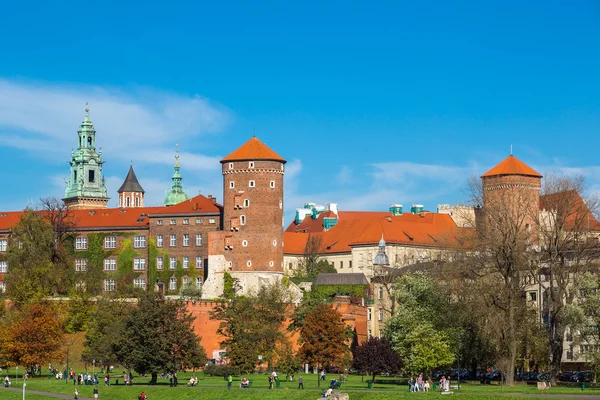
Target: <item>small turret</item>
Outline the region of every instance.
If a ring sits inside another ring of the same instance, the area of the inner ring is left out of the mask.
[[[174,173],[172,177],[172,185],[171,189],[167,194],[164,201],[165,206],[169,206],[177,204],[189,199],[189,197],[185,191],[183,190],[182,179],[180,172],[180,166],[178,160],[179,159],[178,150],[176,150],[174,169]]]
[[[118,191],[118,207],[144,207],[144,197],[145,191],[141,186],[137,178],[133,169],[132,165],[130,165],[130,169],[124,182]]]

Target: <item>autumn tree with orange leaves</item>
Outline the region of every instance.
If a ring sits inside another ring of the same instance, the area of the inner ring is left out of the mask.
[[[23,308],[8,318],[9,321],[6,326],[1,326],[0,333],[0,358],[9,365],[21,365],[29,367],[46,364],[52,361],[61,360],[63,356],[61,349],[61,345],[63,338],[63,331],[62,324],[55,309],[51,305],[43,303],[36,303]]]
[[[342,363],[345,357],[349,352],[347,341],[349,338],[348,331],[343,321],[340,313],[329,304],[325,303],[321,303],[309,311],[300,330],[300,340],[301,346],[299,353],[301,359],[318,367],[331,366]]]

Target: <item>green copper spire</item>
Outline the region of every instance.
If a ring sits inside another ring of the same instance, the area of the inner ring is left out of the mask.
[[[184,192],[182,184],[182,178],[180,174],[180,166],[178,160],[179,159],[178,150],[176,150],[175,161],[174,169],[175,171],[172,177],[172,186],[170,192],[166,195],[164,205],[169,206],[177,204],[189,199],[188,195]]]
[[[67,183],[64,200],[67,205],[77,208],[92,208],[105,207],[109,199],[105,183],[105,179],[102,174],[102,167],[103,163],[101,148],[97,153],[95,139],[96,132],[89,116],[89,109],[86,102],[85,116],[78,130],[78,144],[77,151],[71,151],[70,171],[70,177]]]

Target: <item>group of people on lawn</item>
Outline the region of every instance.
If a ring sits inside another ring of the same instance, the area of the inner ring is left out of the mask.
[[[428,392],[430,388],[430,384],[428,380],[424,379],[421,373],[417,378],[411,376],[408,382],[409,386],[409,392]],[[449,377],[442,376],[439,382],[439,390],[443,392],[448,392],[450,389],[450,381]]]

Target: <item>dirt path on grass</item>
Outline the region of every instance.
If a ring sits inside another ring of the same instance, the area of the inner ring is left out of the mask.
[[[39,391],[33,390],[26,390],[26,393],[39,395],[53,398],[62,399],[73,399],[74,395],[73,394],[69,395],[56,393]],[[6,388],[0,389],[1,390],[10,390],[10,391],[22,393],[22,388],[10,387],[12,388]],[[79,400],[93,400],[92,398],[79,396]]]

